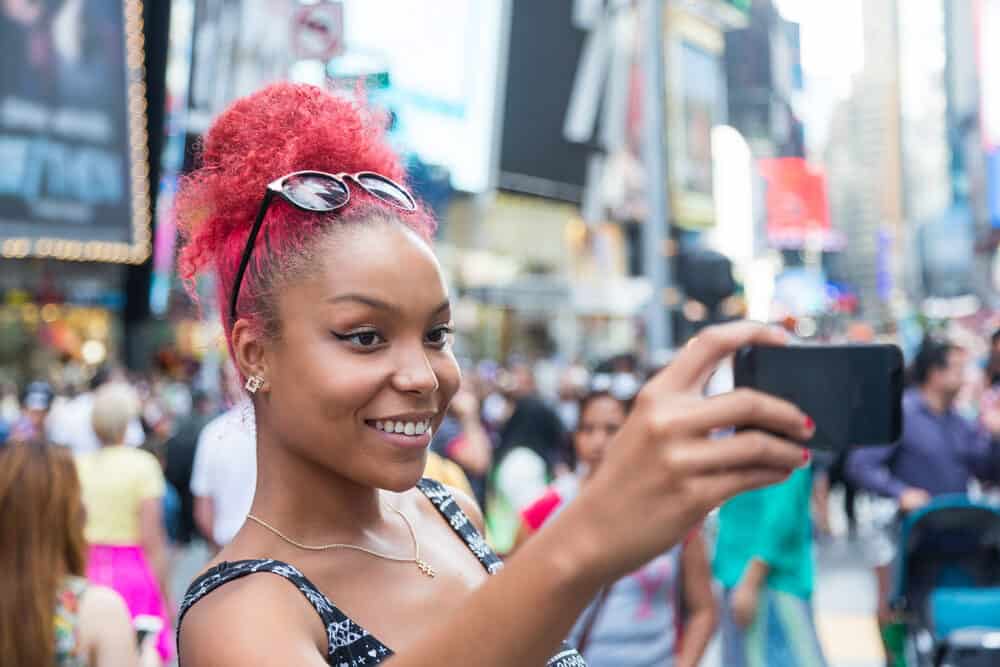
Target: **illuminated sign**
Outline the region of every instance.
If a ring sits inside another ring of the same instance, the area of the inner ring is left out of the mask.
[[[758,166],[767,186],[765,201],[767,217],[767,231],[768,241],[772,246],[790,248],[801,248],[812,238],[816,238],[828,250],[838,245],[838,239],[831,226],[825,176],[811,167],[804,159],[795,157],[758,160]]]
[[[0,219],[0,256],[11,258],[32,257],[141,264],[150,254],[149,190],[141,0],[89,0],[85,2],[0,3],[0,43],[5,48],[0,64]]]

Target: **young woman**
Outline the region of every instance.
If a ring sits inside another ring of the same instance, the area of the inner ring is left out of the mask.
[[[162,626],[157,643],[158,653],[164,662],[173,656],[173,640],[164,592],[169,590],[167,543],[162,510],[165,482],[159,462],[150,452],[124,445],[129,424],[138,415],[139,401],[136,392],[126,383],[113,382],[104,385],[95,392],[92,415],[93,429],[102,445],[99,450],[79,457],[77,462],[87,516],[86,537],[89,544],[87,575],[91,581],[113,588],[125,599],[132,617],[145,616],[158,618]]]
[[[113,590],[86,583],[85,570],[84,520],[78,479],[70,451],[64,448],[35,441],[0,444],[0,660],[5,665],[55,665],[59,667],[127,667],[138,664],[135,634],[124,602]]]
[[[804,415],[788,403],[749,392],[703,400],[700,387],[718,362],[744,344],[783,342],[781,333],[748,323],[707,330],[645,388],[599,471],[575,501],[503,568],[481,536],[481,516],[471,500],[421,478],[427,446],[460,382],[451,346],[451,311],[443,276],[429,244],[434,222],[406,191],[400,162],[383,141],[375,123],[353,103],[314,87],[278,83],[233,104],[204,136],[203,166],[185,181],[177,199],[180,222],[188,237],[181,266],[189,280],[210,269],[216,275],[226,337],[254,405],[259,467],[256,492],[248,521],[207,572],[194,582],[181,608],[179,656],[182,667],[362,665],[414,665],[568,666],[585,664],[576,652],[560,643],[597,591],[679,542],[715,506],[735,493],[783,480],[804,461],[798,442],[812,435]],[[749,428],[728,438],[708,439],[711,430],[735,424]]]
[[[717,619],[717,606],[712,589],[712,579],[704,543],[699,531],[694,530],[683,544],[674,547],[604,589],[578,620],[570,637],[592,667],[697,666],[715,630]],[[545,523],[567,507],[600,466],[611,441],[626,420],[629,404],[606,392],[593,392],[580,400],[577,425],[572,438],[577,464],[575,474],[557,480],[546,493],[522,513],[522,527],[518,539],[519,547]]]

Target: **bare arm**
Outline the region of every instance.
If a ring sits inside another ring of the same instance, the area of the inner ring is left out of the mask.
[[[138,655],[135,632],[132,627],[129,612],[122,598],[112,590],[98,586],[91,586],[80,600],[80,619],[79,636],[83,652],[91,658],[87,663],[96,667],[135,667],[138,663]]]
[[[715,631],[718,620],[718,606],[712,587],[712,577],[704,542],[699,530],[685,544],[682,554],[682,568],[684,600],[688,615],[684,628],[681,651],[677,660],[677,667],[697,667]]]
[[[162,499],[158,497],[144,499],[140,504],[139,513],[140,543],[160,586],[161,592],[165,597],[169,594],[169,565],[167,549],[167,539],[163,523],[162,508]]]

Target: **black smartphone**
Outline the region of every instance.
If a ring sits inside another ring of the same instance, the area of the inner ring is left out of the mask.
[[[816,422],[816,434],[806,445],[817,450],[839,451],[854,446],[889,444],[898,440],[902,430],[903,356],[896,345],[872,344],[868,345],[823,345],[749,346],[737,352],[734,362],[734,382],[736,387],[749,387],[784,399],[796,405]]]

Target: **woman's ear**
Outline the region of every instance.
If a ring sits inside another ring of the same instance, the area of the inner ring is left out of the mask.
[[[241,376],[248,379],[259,378],[255,384],[256,388],[252,394],[259,390],[266,390],[269,378],[265,341],[258,331],[246,320],[239,319],[233,326],[231,336],[234,361]]]

